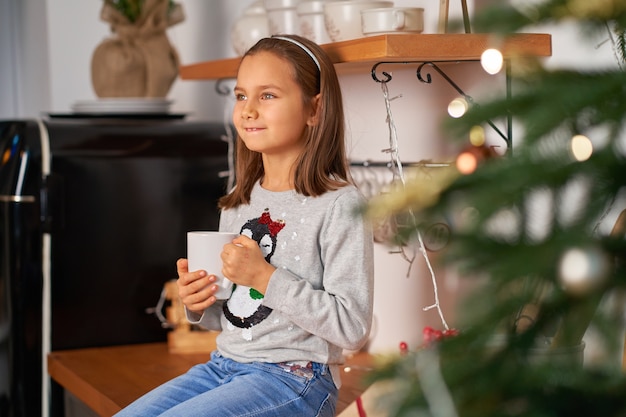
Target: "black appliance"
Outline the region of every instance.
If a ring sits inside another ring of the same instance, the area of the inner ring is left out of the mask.
[[[225,127],[220,124],[163,119],[73,119],[51,118],[47,120],[22,120],[0,121],[0,417],[63,416],[62,389],[53,382],[49,397],[43,359],[47,351],[91,347],[166,341],[166,331],[157,318],[145,311],[157,303],[165,282],[176,277],[175,261],[186,254],[186,232],[195,229],[213,230],[218,228],[217,199],[226,192],[228,177],[228,144]]]

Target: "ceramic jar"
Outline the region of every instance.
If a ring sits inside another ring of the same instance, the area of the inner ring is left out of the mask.
[[[267,12],[269,24],[269,31],[270,35],[285,34],[299,34],[298,15],[296,9],[301,0],[264,0],[264,6]]]
[[[299,25],[299,34],[304,37],[318,44],[330,43],[331,40],[326,30],[324,15],[324,5],[326,1],[322,0],[315,0],[311,1],[304,1],[298,4],[296,10],[298,15]]]
[[[236,53],[241,56],[252,46],[259,40],[270,35],[268,16],[261,0],[252,3],[234,23],[231,29],[231,43]]]

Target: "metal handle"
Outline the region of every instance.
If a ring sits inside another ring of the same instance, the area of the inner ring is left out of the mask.
[[[28,203],[32,203],[36,202],[36,197],[31,195],[22,196],[20,195],[0,195],[0,202],[9,202]]]

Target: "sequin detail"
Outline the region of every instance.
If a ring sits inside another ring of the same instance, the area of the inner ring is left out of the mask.
[[[249,293],[251,299],[256,300],[263,299],[264,297],[264,295],[255,289],[254,288],[250,288]]]
[[[291,362],[282,362],[275,364],[285,371],[291,373],[295,375],[309,379],[313,378],[314,374],[313,367],[313,362],[308,362],[303,366],[299,364]]]

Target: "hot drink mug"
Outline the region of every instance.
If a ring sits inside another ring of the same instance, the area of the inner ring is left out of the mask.
[[[217,276],[216,283],[219,287],[215,294],[216,299],[228,299],[231,293],[232,282],[222,275],[222,264],[221,255],[224,245],[232,242],[239,234],[211,231],[193,231],[187,233],[187,246],[188,270],[191,272],[199,270],[205,270],[208,274]]]

